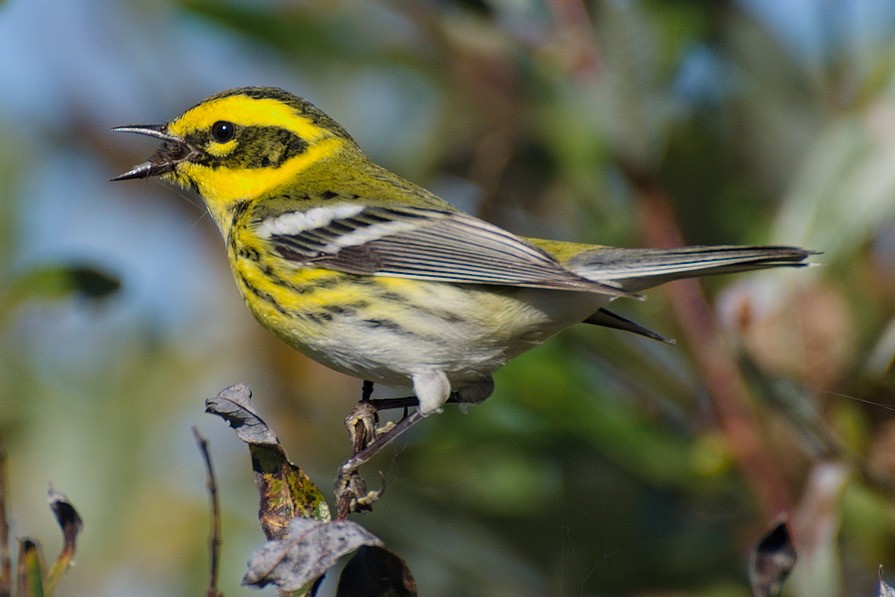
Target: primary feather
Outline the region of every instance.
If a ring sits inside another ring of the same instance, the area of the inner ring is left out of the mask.
[[[600,281],[611,281],[630,291],[640,290],[681,278],[747,271],[784,266],[799,266],[812,253],[801,248],[786,246],[693,246],[673,249],[633,249],[602,247],[583,251],[568,261],[567,267],[583,277]]]

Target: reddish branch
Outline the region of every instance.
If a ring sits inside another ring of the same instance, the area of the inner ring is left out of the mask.
[[[663,287],[695,360],[696,365],[707,388],[718,423],[730,446],[747,481],[753,490],[765,520],[772,520],[792,506],[792,496],[783,471],[763,438],[760,422],[740,370],[698,282],[686,279]],[[644,240],[650,247],[665,248],[685,245],[667,194],[653,178],[628,171],[627,176],[639,195],[639,220]]]

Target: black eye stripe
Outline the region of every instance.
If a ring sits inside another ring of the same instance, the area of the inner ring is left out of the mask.
[[[234,141],[232,147],[228,146],[224,155],[214,151],[203,151],[191,160],[215,168],[221,167],[240,168],[259,168],[274,167],[297,155],[305,152],[308,144],[293,132],[279,127],[235,124],[231,121],[222,121],[214,122],[211,128],[188,135],[185,140],[187,144],[198,148],[211,150],[210,143],[224,143]],[[223,135],[224,130],[229,130],[229,138]]]
[[[212,138],[219,143],[224,143],[231,140],[235,134],[235,125],[227,121],[217,121],[212,125],[211,130]]]

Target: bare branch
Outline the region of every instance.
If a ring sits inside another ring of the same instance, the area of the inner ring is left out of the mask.
[[[211,514],[210,561],[209,584],[206,594],[207,597],[221,597],[221,593],[217,589],[219,572],[220,552],[222,542],[221,531],[221,518],[216,480],[211,460],[207,439],[193,426],[192,431],[206,466],[207,476],[207,487],[209,494]]]

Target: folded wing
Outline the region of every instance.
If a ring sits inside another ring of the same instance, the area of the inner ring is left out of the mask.
[[[463,213],[411,207],[374,207],[349,204],[342,204],[331,207],[317,207],[301,212],[287,212],[255,223],[257,235],[268,240],[284,259],[356,274],[388,276],[457,283],[515,286],[585,291],[614,296],[631,295],[610,281],[598,281],[569,270],[545,251],[498,227]]]

